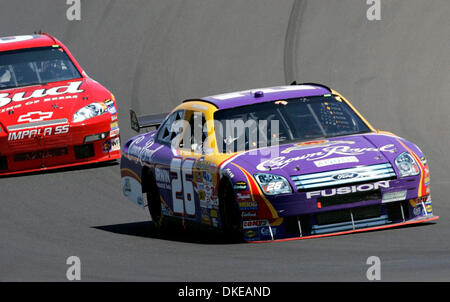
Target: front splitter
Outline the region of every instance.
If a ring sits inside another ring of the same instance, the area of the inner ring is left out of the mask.
[[[339,232],[330,233],[326,234],[314,235],[299,237],[288,238],[271,240],[257,241],[246,241],[249,243],[258,243],[279,242],[299,240],[319,238],[327,237],[344,235],[348,234],[366,232],[386,229],[404,226],[422,223],[434,221],[439,219],[439,216],[429,215],[422,218],[416,219],[411,220],[399,223],[390,224],[381,226],[357,229]]]

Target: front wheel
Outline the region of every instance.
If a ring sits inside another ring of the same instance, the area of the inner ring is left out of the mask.
[[[219,198],[219,202],[222,230],[224,231],[226,238],[235,241],[243,241],[243,237],[242,220],[238,206],[235,198],[234,189],[229,181],[225,181],[221,183],[221,188]]]
[[[161,199],[159,190],[153,177],[151,175],[148,179],[147,188],[147,201],[149,212],[153,222],[156,229],[160,231],[165,228],[166,224],[162,210]]]

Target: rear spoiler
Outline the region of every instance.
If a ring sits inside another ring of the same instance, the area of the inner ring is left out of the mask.
[[[165,113],[149,115],[140,116],[138,117],[136,113],[131,109],[130,110],[130,111],[131,128],[137,132],[140,132],[141,129],[146,128],[155,127],[157,128],[163,121],[168,114],[169,113]]]

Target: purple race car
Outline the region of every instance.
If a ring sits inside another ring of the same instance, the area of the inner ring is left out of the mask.
[[[132,128],[139,132],[141,128],[157,127],[157,129],[134,137],[125,143],[121,163],[122,186],[124,195],[142,207],[147,206],[155,226],[161,228],[176,221],[184,226],[194,223],[221,230],[228,235],[249,242],[311,238],[371,230],[436,220],[432,212],[429,169],[423,153],[417,146],[391,133],[375,130],[342,95],[328,87],[318,84],[297,84],[229,93],[185,101],[168,114],[138,116],[131,110]]]

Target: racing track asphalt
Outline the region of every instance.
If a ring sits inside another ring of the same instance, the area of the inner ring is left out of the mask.
[[[367,257],[374,255],[381,258],[381,277],[383,281],[450,281],[449,203],[447,191],[450,184],[449,130],[450,60],[450,3],[446,0],[410,0],[382,1],[380,21],[367,21],[367,1],[353,0],[308,1],[304,0],[237,0],[109,1],[81,1],[81,20],[68,22],[65,1],[0,0],[0,36],[23,34],[43,30],[53,34],[65,43],[88,73],[115,93],[118,100],[122,140],[130,138],[128,111],[131,106],[141,114],[167,112],[183,99],[243,89],[283,84],[295,79],[299,82],[322,82],[342,92],[376,127],[391,131],[418,144],[427,155],[431,167],[433,207],[440,220],[435,224],[317,239],[265,244],[226,244],[201,234],[179,235],[160,238],[154,233],[148,214],[122,197],[118,165],[103,165],[0,179],[0,281],[66,281],[67,256],[80,256],[82,281],[366,281]]]

